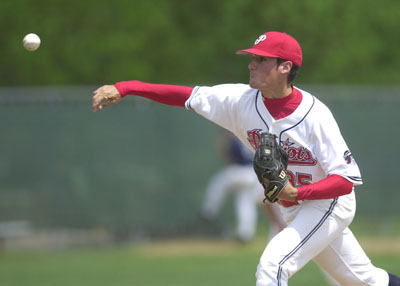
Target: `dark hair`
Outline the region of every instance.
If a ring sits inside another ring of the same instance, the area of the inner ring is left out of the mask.
[[[287,79],[288,84],[291,84],[297,75],[297,74],[299,70],[299,66],[293,64]],[[287,61],[281,58],[277,58],[277,63],[278,67],[281,63]]]

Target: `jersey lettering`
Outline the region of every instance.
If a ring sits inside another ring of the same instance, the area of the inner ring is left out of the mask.
[[[299,148],[293,147],[294,143],[290,142],[288,137],[288,139],[284,142],[283,143],[283,149],[288,155],[288,164],[291,165],[300,165],[313,166],[317,164],[317,160],[313,158],[311,151],[306,148],[302,146],[298,147]]]
[[[247,138],[252,147],[256,150],[259,144],[261,136],[260,135],[262,129],[252,129],[254,130],[247,131]]]

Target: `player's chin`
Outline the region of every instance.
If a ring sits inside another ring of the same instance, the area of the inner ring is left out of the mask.
[[[255,81],[250,78],[249,85],[251,88],[257,89],[258,86]]]

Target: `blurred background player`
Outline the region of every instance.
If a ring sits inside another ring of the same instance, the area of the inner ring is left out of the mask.
[[[256,233],[258,217],[258,206],[261,206],[267,215],[269,222],[269,236],[271,237],[283,229],[285,225],[280,215],[279,207],[267,202],[263,203],[263,189],[259,183],[256,175],[254,172],[252,163],[254,155],[240,140],[231,133],[227,131],[223,131],[221,143],[219,149],[228,165],[216,173],[210,180],[207,187],[201,210],[201,217],[207,222],[212,223],[219,214],[228,193],[232,193],[235,195],[234,204],[236,219],[236,223],[235,238],[243,243],[252,240]]]

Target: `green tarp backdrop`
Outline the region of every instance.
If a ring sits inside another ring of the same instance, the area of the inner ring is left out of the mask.
[[[34,88],[0,88],[0,130],[2,130],[0,172],[0,217],[4,220],[28,220],[38,227],[104,227],[113,231],[146,232],[158,234],[168,234],[195,230],[200,206],[208,179],[225,163],[217,148],[222,129],[193,112],[183,108],[166,106],[141,98],[128,96],[120,104],[96,113],[91,112],[91,93],[94,87],[38,87]],[[398,111],[400,107],[399,88],[389,87],[359,87],[311,85],[302,87],[313,92],[331,108],[341,128],[342,133],[362,171],[364,185],[357,188],[358,206],[358,215],[392,217],[398,215],[398,202],[400,198],[397,176],[397,151],[400,138]]]

